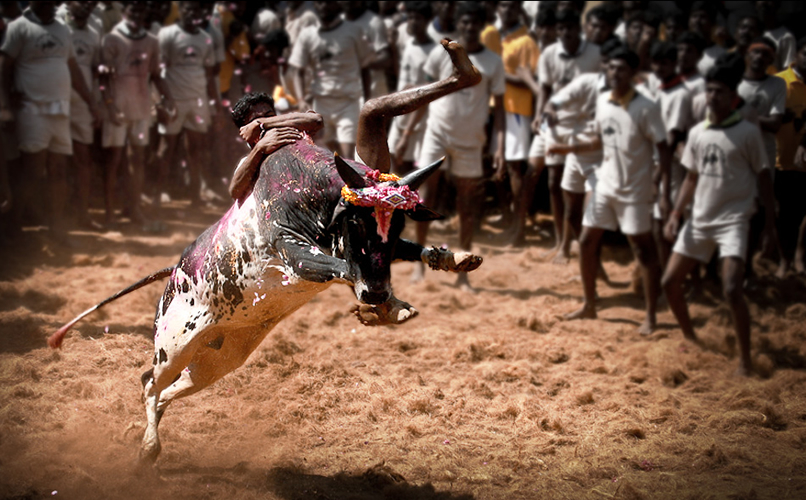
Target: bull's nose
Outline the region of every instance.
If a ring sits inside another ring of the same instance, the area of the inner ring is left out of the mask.
[[[382,292],[362,291],[360,299],[361,301],[367,304],[377,305],[382,304],[389,300],[391,294],[388,292]]]

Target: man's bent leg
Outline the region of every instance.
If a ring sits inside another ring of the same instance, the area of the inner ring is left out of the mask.
[[[595,319],[597,316],[595,307],[596,291],[596,279],[598,264],[597,254],[600,243],[605,230],[600,228],[596,228],[587,226],[583,226],[580,238],[580,269],[583,286],[583,306],[577,311],[564,315],[564,319],[568,320],[581,319]]]
[[[472,249],[472,242],[475,229],[477,216],[480,205],[481,178],[454,178],[457,194],[456,204],[459,217],[459,237],[461,249],[470,252]],[[471,290],[466,273],[459,273],[457,280],[457,286]]]
[[[690,340],[697,341],[696,335],[694,331],[687,304],[685,300],[683,286],[687,275],[698,266],[699,261],[676,252],[672,252],[669,261],[662,279],[662,287],[666,295],[670,308],[678,322],[685,337]]]
[[[50,197],[50,208],[51,230],[56,234],[62,237],[66,232],[66,224],[64,216],[67,196],[67,155],[49,152],[47,159],[47,166],[48,182]]]

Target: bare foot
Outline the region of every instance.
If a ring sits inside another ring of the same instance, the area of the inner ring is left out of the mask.
[[[425,263],[419,263],[415,268],[411,276],[410,281],[412,283],[417,283],[422,282],[425,278]]]
[[[563,315],[561,319],[568,321],[572,320],[585,319],[597,319],[597,314],[594,306],[583,305],[583,307],[576,311]]]
[[[464,47],[457,42],[446,39],[442,39],[441,43],[449,55],[454,66],[454,70],[453,74],[461,88],[473,86],[481,82],[482,77],[478,70],[475,68],[470,60]]]
[[[561,247],[559,246],[555,246],[550,249],[540,253],[539,258],[546,260],[550,259],[551,258],[560,251]]]
[[[653,333],[656,326],[656,322],[647,318],[641,325],[638,330],[638,334],[646,336],[650,335]]]
[[[789,261],[785,259],[781,259],[777,270],[774,276],[779,279],[784,279],[786,275],[789,268]]]
[[[558,265],[566,265],[570,263],[571,258],[570,254],[567,253],[563,250],[559,250],[552,260],[552,263]]]
[[[472,294],[476,294],[478,293],[476,289],[472,287],[469,281],[467,273],[463,272],[459,274],[455,283],[455,287],[461,291],[465,293]]]
[[[388,301],[379,305],[361,304],[357,305],[352,311],[359,321],[366,326],[378,326],[385,325],[400,324],[418,315],[418,311],[409,304],[394,297]]]
[[[747,366],[745,363],[741,363],[739,367],[734,373],[733,375],[739,377],[751,377],[754,372],[751,364]]]
[[[698,346],[702,347],[703,345],[701,341],[696,335],[694,332],[683,332],[684,334],[684,338],[689,341],[697,345]]]

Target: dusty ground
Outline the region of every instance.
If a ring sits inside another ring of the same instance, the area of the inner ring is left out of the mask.
[[[642,317],[642,302],[629,290],[600,287],[600,320],[560,323],[555,316],[577,308],[582,294],[576,263],[560,267],[537,258],[548,244],[534,233],[526,250],[506,250],[488,231],[478,238],[485,263],[471,278],[481,292],[469,296],[451,288],[452,275],[431,273],[425,283],[410,285],[411,264],[398,264],[393,272],[397,295],[418,307],[422,315],[401,327],[364,328],[348,312],[355,299],[345,286],[334,286],[276,328],[243,367],[201,393],[173,404],[162,423],[163,451],[156,470],[139,470],[134,464],[144,421],[139,378],[152,357],[151,322],[163,285],[154,285],[120,300],[78,326],[68,337],[62,351],[48,350],[44,340],[53,330],[79,312],[148,273],[174,263],[183,247],[217,217],[214,211],[193,215],[174,203],[167,233],[152,236],[124,226],[121,233],[74,233],[74,249],[53,247],[41,233],[27,232],[23,241],[0,251],[0,498],[344,499],[727,498],[806,498],[806,284],[794,276],[781,284],[766,280],[751,297],[754,352],[764,377],[733,378],[737,364],[728,310],[717,300],[693,306],[693,315],[708,350],[685,343],[669,311],[660,314],[661,330],[649,339],[633,333]],[[631,268],[626,247],[607,252],[606,268],[614,279],[628,282]],[[447,231],[434,231],[433,243],[455,243]]]

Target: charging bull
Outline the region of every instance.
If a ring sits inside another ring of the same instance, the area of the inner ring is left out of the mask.
[[[390,280],[390,264],[396,260],[425,262],[433,269],[465,272],[477,269],[482,258],[435,248],[428,249],[400,238],[406,214],[414,220],[431,220],[440,216],[421,204],[416,190],[441,162],[399,178],[376,171],[358,163],[345,161],[318,147],[307,137],[266,157],[251,194],[241,203],[234,206],[184,251],[178,264],[148,277],[87,310],[50,337],[49,346],[58,348],[68,330],[80,319],[105,304],[158,279],[171,276],[158,305],[155,319],[153,367],[142,376],[147,424],[139,457],[145,461],[154,461],[161,449],[158,433],[158,422],[171,401],[200,391],[243,364],[274,326],[333,283],[348,283],[369,313],[363,320],[371,324],[400,323],[416,315],[415,309],[393,296]]]

